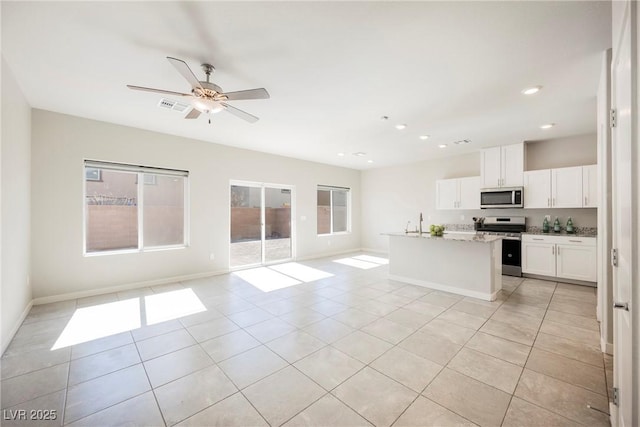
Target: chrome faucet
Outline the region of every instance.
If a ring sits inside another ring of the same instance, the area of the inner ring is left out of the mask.
[[[419,218],[419,234],[421,235],[423,232],[422,228],[423,216],[422,212],[421,211]]]

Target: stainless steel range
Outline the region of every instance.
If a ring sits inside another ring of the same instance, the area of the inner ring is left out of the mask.
[[[499,235],[503,237],[502,248],[502,273],[506,275],[522,277],[521,258],[521,234],[526,231],[526,217],[515,216],[513,217],[487,217],[479,219],[476,223],[476,229],[478,234]]]

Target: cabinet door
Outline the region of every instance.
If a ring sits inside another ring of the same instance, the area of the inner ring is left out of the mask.
[[[480,199],[481,177],[468,177],[458,179],[459,185],[459,207],[462,209],[480,209]]]
[[[556,276],[556,265],[555,244],[549,243],[522,242],[522,271],[525,273],[549,276]]]
[[[552,207],[557,208],[579,208],[583,206],[582,191],[582,166],[574,167],[556,169],[552,169]]]
[[[446,180],[437,180],[436,183],[436,208],[441,210],[446,209],[456,209],[458,204],[459,197],[458,196],[458,179],[448,179]]]
[[[583,207],[598,207],[598,196],[597,175],[598,171],[597,169],[597,165],[591,165],[582,167],[583,201]]]
[[[528,171],[524,173],[524,208],[544,208],[551,207],[551,170],[545,169],[547,170]]]
[[[481,188],[495,188],[500,186],[501,180],[501,147],[490,148],[481,150]]]
[[[557,244],[557,277],[562,278],[595,282],[597,281],[596,272],[596,246],[585,246]]]
[[[502,147],[501,154],[502,187],[519,187],[523,186],[524,158],[524,144],[521,143]]]

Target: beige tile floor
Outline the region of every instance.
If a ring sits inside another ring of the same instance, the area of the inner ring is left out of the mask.
[[[504,289],[496,302],[482,301],[388,280],[385,264],[366,269],[341,264],[329,258],[300,263],[333,276],[265,293],[233,274],[34,307],[1,359],[3,425],[26,425],[249,426],[444,426],[453,425],[510,426],[539,426],[608,425],[608,395],[612,366],[610,357],[604,358],[598,347],[598,324],[595,318],[596,289],[546,281],[503,277]],[[191,288],[208,310],[61,349],[50,350],[77,308]],[[56,410],[57,419],[49,422],[9,420],[19,410]]]

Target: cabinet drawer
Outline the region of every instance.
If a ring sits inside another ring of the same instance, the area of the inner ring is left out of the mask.
[[[543,243],[562,244],[566,245],[589,246],[596,246],[596,237],[582,237],[563,235],[553,235],[522,234],[522,242]]]

